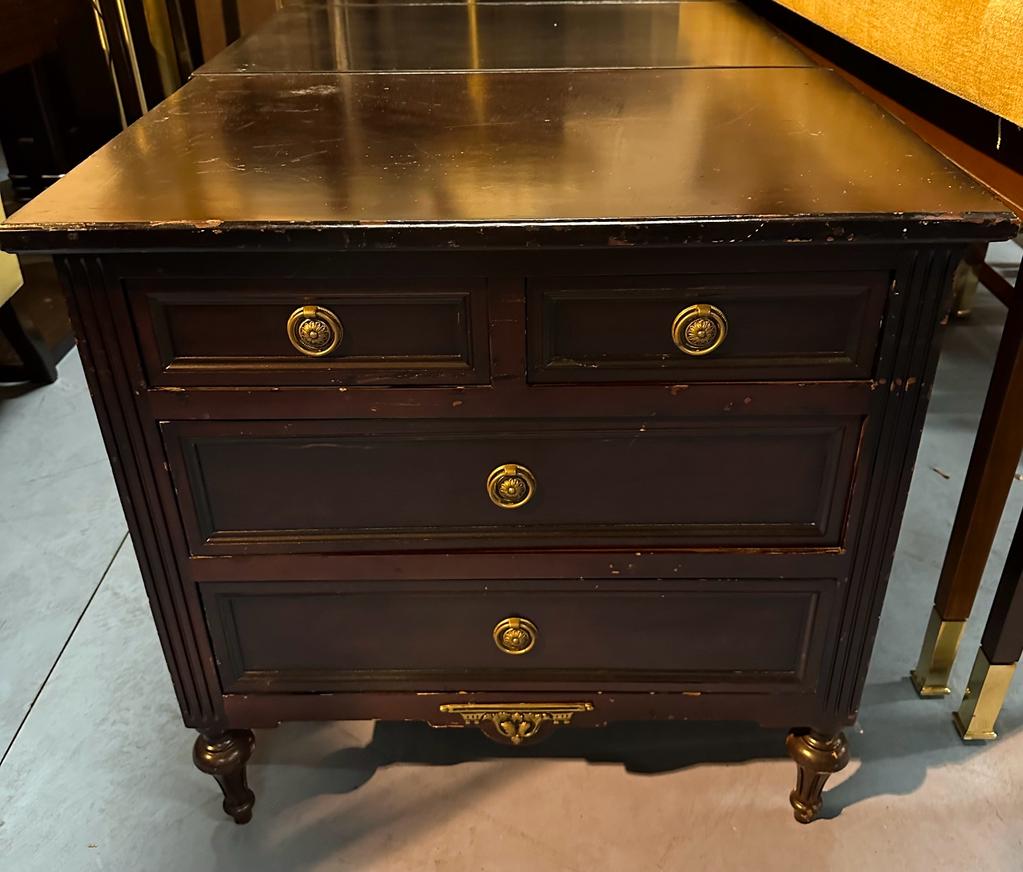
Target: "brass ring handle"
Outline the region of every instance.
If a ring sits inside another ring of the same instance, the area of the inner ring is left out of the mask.
[[[684,309],[675,317],[672,327],[672,341],[684,353],[693,356],[708,355],[722,344],[727,334],[728,326],[724,313],[717,307],[707,304],[695,304]]]
[[[523,655],[532,649],[537,641],[538,633],[537,627],[530,621],[524,618],[516,617],[509,617],[498,622],[493,631],[493,638],[499,650],[510,655]]]
[[[536,490],[536,479],[530,470],[520,464],[503,464],[492,471],[486,480],[486,490],[489,497],[496,506],[507,509],[519,508],[527,503],[533,496]]]
[[[287,323],[287,334],[290,342],[300,352],[311,357],[322,357],[329,354],[337,348],[343,336],[343,325],[334,313],[321,306],[310,305],[298,308],[290,316]]]

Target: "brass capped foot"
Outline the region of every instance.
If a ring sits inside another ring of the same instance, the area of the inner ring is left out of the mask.
[[[794,811],[795,819],[801,823],[809,823],[817,817],[822,805],[822,791],[830,775],[841,770],[847,765],[849,758],[848,746],[844,734],[827,735],[811,730],[794,730],[787,736],[786,745],[789,754],[797,765],[797,780],[795,789],[790,793],[790,801]]]
[[[912,682],[919,696],[926,698],[942,697],[950,693],[948,682],[966,622],[943,620],[936,609],[932,610],[917,666],[910,674]]]
[[[238,824],[244,824],[251,820],[255,794],[248,788],[245,767],[254,746],[254,734],[248,730],[230,730],[219,733],[200,733],[193,748],[193,762],[199,770],[214,777],[224,794],[223,809]]]
[[[953,715],[953,720],[960,737],[965,741],[990,741],[997,738],[995,726],[1016,668],[1016,664],[991,664],[982,647],[978,652],[960,708]]]

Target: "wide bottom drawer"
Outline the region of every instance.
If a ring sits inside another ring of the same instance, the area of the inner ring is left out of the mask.
[[[224,691],[230,693],[372,690],[469,691],[534,688],[623,689],[654,683],[691,688],[812,690],[815,685],[836,581],[830,579],[742,580],[404,582],[309,582],[207,583],[200,585]]]

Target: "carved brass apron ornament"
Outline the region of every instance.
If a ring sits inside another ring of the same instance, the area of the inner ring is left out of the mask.
[[[564,703],[508,703],[486,704],[446,704],[439,707],[440,712],[460,715],[467,726],[479,726],[484,734],[495,741],[518,746],[541,738],[555,726],[568,724],[576,713],[593,711],[593,704],[586,702]]]

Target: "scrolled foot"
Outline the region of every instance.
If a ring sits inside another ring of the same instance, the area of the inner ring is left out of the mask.
[[[255,794],[248,788],[245,767],[254,746],[254,734],[248,730],[230,730],[218,733],[200,733],[195,743],[193,751],[193,762],[199,770],[214,777],[224,794],[223,810],[238,824],[244,824],[251,820]]]
[[[801,823],[809,823],[817,817],[822,805],[822,792],[828,778],[845,767],[849,759],[848,746],[844,734],[827,735],[811,730],[794,730],[787,736],[786,745],[789,754],[797,766],[797,780],[795,789],[790,793],[790,802],[793,808],[795,819]]]

